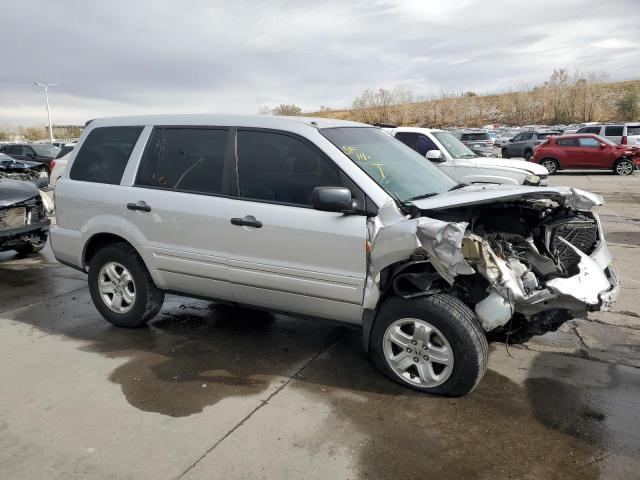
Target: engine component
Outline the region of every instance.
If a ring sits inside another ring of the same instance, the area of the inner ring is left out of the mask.
[[[476,304],[475,308],[475,312],[485,331],[490,331],[498,327],[506,324],[511,318],[513,314],[513,308],[511,303],[497,292],[494,288],[490,288],[489,295],[483,300]]]
[[[561,218],[545,224],[545,242],[548,249],[560,262],[567,269],[571,269],[577,265],[580,260],[580,256],[571,248],[561,240],[563,238],[582,252],[589,256],[594,251],[598,238],[598,227],[596,221],[583,215],[574,215],[570,218]]]

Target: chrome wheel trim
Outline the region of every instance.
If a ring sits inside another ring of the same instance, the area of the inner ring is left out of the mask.
[[[435,327],[424,320],[412,318],[402,318],[392,323],[385,332],[383,339],[383,350],[386,362],[394,373],[405,382],[422,387],[436,387],[447,381],[453,372],[454,360],[453,350],[445,336]]]
[[[100,270],[98,277],[98,288],[100,296],[107,307],[114,312],[121,314],[126,313],[131,310],[135,302],[136,295],[135,288],[135,284],[130,273],[122,264],[115,262],[107,262]]]
[[[551,160],[544,160],[541,165],[546,168],[549,172],[549,173],[553,173],[557,170],[555,161]]]
[[[630,175],[633,171],[633,166],[630,161],[624,160],[617,163],[616,168],[616,172],[621,175]]]

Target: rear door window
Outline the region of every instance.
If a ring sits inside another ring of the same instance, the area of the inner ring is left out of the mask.
[[[568,138],[566,139],[561,139],[557,140],[557,145],[563,147],[575,147],[579,146],[579,142],[577,138]]]
[[[223,176],[225,155],[229,133],[228,129],[192,128],[156,128],[152,134],[149,140],[140,166],[136,183],[138,185],[188,192],[210,194],[221,194],[223,189]]]
[[[96,183],[119,184],[133,149],[143,129],[143,126],[127,126],[125,127],[100,127],[93,129],[83,143],[73,163],[70,173],[70,179]]]
[[[313,188],[324,186],[342,186],[350,189],[354,198],[360,202],[364,202],[364,196],[355,185],[332,161],[310,145],[297,138],[279,133],[247,130],[239,130],[237,142],[239,191],[241,197],[276,203],[282,203],[310,207]]]
[[[604,135],[607,136],[622,136],[624,127],[622,126],[607,126],[606,128],[605,126],[605,131]]]

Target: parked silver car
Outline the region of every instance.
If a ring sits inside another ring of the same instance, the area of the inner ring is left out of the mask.
[[[124,327],[141,327],[160,311],[166,291],[308,317],[342,321],[362,327],[364,344],[376,365],[395,382],[429,393],[461,395],[473,390],[485,372],[488,352],[486,332],[539,333],[554,329],[573,316],[610,307],[619,289],[598,218],[591,208],[603,202],[599,196],[571,188],[459,184],[406,145],[377,128],[353,122],[299,117],[197,116],[130,117],[94,120],[85,130],[56,186],[57,224],[50,233],[55,258],[86,273],[95,308],[112,324]]]

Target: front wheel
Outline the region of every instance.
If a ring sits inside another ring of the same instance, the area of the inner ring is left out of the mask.
[[[414,299],[390,298],[382,304],[372,332],[371,341],[371,356],[377,367],[391,379],[405,386],[428,393],[452,396],[460,396],[472,391],[484,375],[488,358],[488,343],[485,335],[473,312],[459,300],[444,293]]]
[[[614,170],[615,174],[620,175],[631,175],[634,170],[634,164],[630,160],[626,159],[620,159],[615,163]]]
[[[501,157],[507,159],[511,158],[510,157],[508,150],[506,148],[502,148],[501,151]]]
[[[95,254],[90,263],[88,280],[90,293],[94,304],[102,316],[115,326],[131,328],[139,327],[145,324],[159,312],[164,300],[164,292],[157,288],[142,260],[134,249],[128,243],[115,243],[102,248]]]

